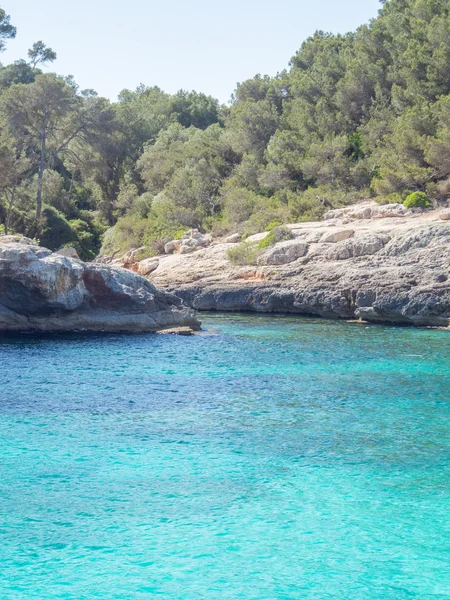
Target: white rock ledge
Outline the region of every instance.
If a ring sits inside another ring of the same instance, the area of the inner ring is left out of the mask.
[[[442,209],[412,213],[400,205],[382,206],[366,203],[337,211],[322,222],[288,224],[296,239],[271,246],[261,255],[257,265],[237,266],[230,262],[227,253],[232,246],[227,239],[193,254],[160,256],[158,268],[148,276],[158,288],[168,290],[183,298],[187,304],[199,310],[242,311],[291,313],[352,320],[361,319],[372,322],[448,327],[450,323],[450,221],[441,220]],[[255,242],[265,237],[268,233],[259,233],[248,239]]]
[[[201,327],[195,311],[184,304],[181,299],[169,293],[160,291],[144,277],[124,269],[84,263],[79,260],[57,254],[35,245],[32,240],[15,236],[0,236],[0,332],[58,332],[81,331],[110,332],[152,332],[175,327],[189,327],[195,331]]]

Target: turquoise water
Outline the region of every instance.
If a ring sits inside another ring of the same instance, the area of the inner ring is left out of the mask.
[[[450,343],[449,332],[362,326],[311,319],[216,315],[204,319],[207,334],[189,339],[162,335],[0,338],[0,599],[134,599],[158,597],[172,599],[421,599],[450,598]]]

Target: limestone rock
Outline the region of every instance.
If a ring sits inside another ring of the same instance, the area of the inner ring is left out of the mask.
[[[188,254],[194,252],[199,249],[210,246],[213,240],[211,235],[200,233],[198,229],[193,229],[183,234],[181,240],[172,240],[165,245],[164,250],[166,254],[171,254],[178,251],[181,254]]]
[[[356,257],[371,255],[375,254],[384,248],[384,247],[391,239],[389,235],[385,234],[379,234],[349,239],[337,243],[330,248],[326,254],[327,259],[332,260],[343,260]]]
[[[328,211],[324,216],[324,219],[328,221],[340,219],[345,219],[349,222],[354,220],[371,219],[380,219],[396,217],[403,217],[412,214],[411,211],[401,204],[375,205],[377,204],[366,204]]]
[[[440,214],[439,217],[441,220],[446,221],[450,220],[450,211],[448,211]]]
[[[223,242],[208,246],[201,251],[160,257],[159,267],[151,275],[152,283],[183,298],[188,305],[199,310],[274,312],[348,319],[362,318],[371,322],[446,326],[450,325],[450,221],[442,221],[439,216],[442,211],[427,211],[412,214],[399,204],[389,209],[369,202],[342,210],[352,211],[351,226],[347,227],[339,219],[316,222],[291,224],[287,226],[296,238],[267,249],[264,254],[274,252],[276,259],[257,266],[236,266],[227,258],[230,244]],[[355,232],[352,236],[334,243],[324,242],[327,236],[343,230]],[[296,260],[283,245],[304,247],[307,251]],[[264,238],[268,232],[262,232],[251,238],[256,242]],[[376,216],[368,218],[368,210],[373,211]]]
[[[26,245],[33,246],[36,242],[33,240],[24,236],[18,234],[16,235],[0,235],[0,241],[3,246],[10,244],[20,243]]]
[[[158,290],[146,279],[130,271],[93,264],[86,264],[79,260],[59,255],[40,247],[0,237],[0,331],[68,331],[79,330],[102,331],[156,331],[163,328],[179,326],[187,326],[198,329],[200,325],[193,310],[186,307],[178,297]]]
[[[254,243],[262,241],[265,238],[269,235],[269,232],[263,232],[255,234],[254,234],[246,238],[245,241],[250,243]]]
[[[186,239],[182,241],[182,242],[179,249],[180,254],[187,254],[193,252],[199,248],[199,243],[194,239]]]
[[[319,240],[323,243],[335,243],[343,241],[348,239],[354,236],[354,230],[343,230],[332,233],[326,234]]]
[[[159,264],[159,260],[153,258],[149,258],[143,260],[138,263],[138,270],[137,272],[141,275],[146,276],[148,275],[157,269]]]
[[[239,233],[235,233],[229,236],[224,239],[224,243],[239,243],[241,236]]]
[[[65,256],[71,258],[79,259],[79,257],[78,253],[76,249],[72,247],[64,247],[66,248],[62,248],[55,252],[55,254],[57,254],[61,256]]]
[[[175,252],[179,250],[181,243],[179,240],[172,240],[165,244],[164,249],[165,254],[170,254]]]
[[[258,262],[259,265],[283,265],[291,263],[301,257],[305,256],[308,250],[307,244],[294,240],[288,240],[290,241],[280,242],[265,252],[259,257]]]

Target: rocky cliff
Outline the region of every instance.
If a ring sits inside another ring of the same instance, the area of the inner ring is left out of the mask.
[[[159,291],[146,279],[127,270],[83,263],[79,260],[58,254],[34,245],[33,241],[12,236],[0,236],[0,332],[25,331],[40,331],[45,332],[86,330],[90,331],[127,332],[157,331],[178,326],[188,326],[196,330],[201,326],[193,310],[185,306],[179,298],[171,294]]]
[[[449,326],[450,318],[450,214],[437,211],[413,213],[400,205],[382,207],[369,203],[328,213],[324,222],[289,224],[294,239],[271,246],[260,255],[255,266],[233,266],[226,252],[237,244],[216,241],[208,247],[186,254],[174,254],[153,259],[153,268],[148,277],[156,285],[179,295],[191,306],[201,310],[277,312],[337,318],[419,325]],[[263,239],[265,232],[249,238],[250,243]]]

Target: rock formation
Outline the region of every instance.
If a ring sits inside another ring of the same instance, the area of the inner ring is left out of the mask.
[[[334,318],[359,319],[376,322],[440,326],[448,326],[450,319],[450,222],[441,220],[442,211],[410,212],[400,205],[384,206],[368,203],[330,212],[323,222],[288,224],[296,239],[267,248],[259,258],[259,265],[243,267],[232,265],[226,252],[237,245],[225,240],[187,255],[176,254],[158,257],[158,266],[148,277],[153,283],[180,296],[191,306],[200,310],[275,312],[294,313]],[[256,243],[267,235],[263,233],[248,238]]]
[[[86,264],[79,260],[65,256],[35,245],[32,240],[15,236],[0,236],[0,332],[40,331],[44,332],[84,330],[117,332],[122,331],[133,332],[156,331],[168,328],[188,326],[195,330],[201,326],[193,310],[186,307],[179,298],[171,294],[157,290],[147,279],[127,270],[100,265]]]
[[[193,229],[182,235],[181,239],[169,241],[164,248],[165,254],[171,254],[178,251],[181,254],[188,254],[194,252],[200,248],[209,246],[212,242],[212,238],[209,234],[204,235],[199,232],[198,229]]]

